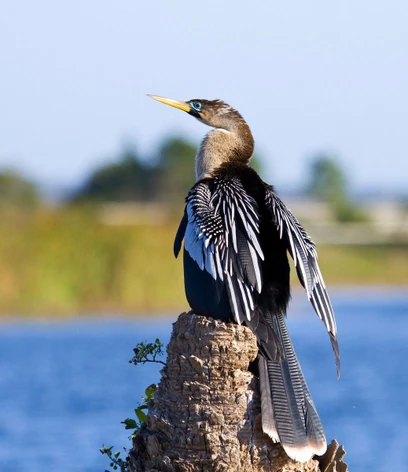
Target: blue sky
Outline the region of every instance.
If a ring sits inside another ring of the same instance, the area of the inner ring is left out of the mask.
[[[191,1],[85,0],[58,1],[46,0],[26,1],[2,0],[0,9],[0,167],[14,167],[46,185],[76,185],[95,167],[115,156],[126,143],[135,143],[142,152],[153,153],[165,136],[180,132],[198,143],[208,129],[186,114],[154,102],[144,94],[151,93],[180,99],[199,98],[222,98],[240,111],[251,126],[256,142],[256,150],[264,159],[264,178],[279,188],[294,188],[303,184],[309,157],[321,149],[336,154],[349,174],[354,189],[376,189],[382,191],[403,191],[407,188],[408,165],[408,2],[401,0],[378,1],[368,0],[334,2],[322,1],[297,2]]]

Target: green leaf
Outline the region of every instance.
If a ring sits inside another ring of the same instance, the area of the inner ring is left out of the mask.
[[[135,420],[130,418],[128,418],[123,421],[120,423],[125,424],[125,428],[126,430],[131,429],[136,429],[138,426]]]
[[[152,399],[153,398],[157,388],[157,386],[156,384],[152,384],[146,388],[145,393],[145,401],[148,401]]]
[[[113,446],[109,447],[109,448],[104,445],[101,445],[103,446],[99,449],[102,454],[109,454],[107,455],[111,454],[111,452],[113,448]]]
[[[139,408],[140,409],[135,410],[135,412],[139,421],[142,423],[146,423],[147,419],[147,417],[145,413]]]

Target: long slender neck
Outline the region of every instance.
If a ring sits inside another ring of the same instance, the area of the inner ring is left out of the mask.
[[[248,164],[254,150],[254,140],[249,127],[245,121],[242,119],[226,122],[224,127],[218,127],[209,132],[204,138],[199,148],[196,158],[196,163],[195,168],[197,181],[211,176],[213,171],[225,162],[238,162]]]

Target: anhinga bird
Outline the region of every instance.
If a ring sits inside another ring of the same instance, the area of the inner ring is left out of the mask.
[[[323,428],[300,367],[285,324],[285,315],[290,296],[288,251],[294,261],[298,276],[317,314],[323,321],[329,333],[339,376],[340,364],[334,314],[317,261],[316,247],[295,217],[275,193],[273,187],[265,183],[248,164],[254,151],[254,141],[249,127],[239,112],[220,100],[194,99],[186,102],[150,95],[154,99],[184,111],[213,128],[204,138],[197,153],[195,165],[197,181],[187,195],[185,212],[175,239],[174,251],[177,258],[184,238],[184,263],[185,289],[188,302],[195,313],[227,322],[233,321],[247,325],[256,335],[259,348],[258,364],[259,370],[263,430],[276,442],[280,441],[288,456],[299,461],[307,461],[315,454],[322,455],[326,450],[326,440]]]

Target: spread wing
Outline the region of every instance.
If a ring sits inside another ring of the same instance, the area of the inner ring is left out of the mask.
[[[240,323],[246,319],[250,320],[254,309],[253,294],[255,290],[260,293],[262,286],[261,262],[264,256],[258,240],[259,232],[259,223],[258,208],[254,199],[247,194],[237,177],[214,177],[213,186],[210,180],[200,181],[191,189],[187,197],[186,212],[180,226],[185,227],[184,239],[185,249],[202,270],[206,271],[218,282],[226,285],[230,303],[231,309],[237,322]],[[181,240],[179,236],[176,240],[175,253],[180,249]]]
[[[335,355],[338,377],[340,373],[340,366],[339,349],[337,339],[337,328],[333,310],[331,304],[317,261],[317,254],[315,245],[309,236],[292,213],[278,197],[273,191],[272,187],[266,185],[266,206],[270,213],[279,231],[281,237],[287,244],[287,248],[293,259],[300,280],[314,309],[319,317],[324,323],[329,333],[332,346]]]

